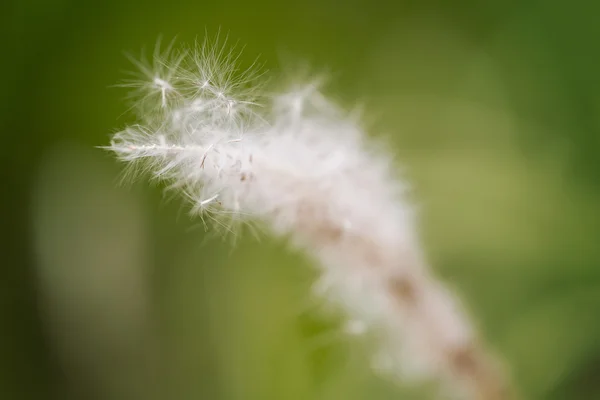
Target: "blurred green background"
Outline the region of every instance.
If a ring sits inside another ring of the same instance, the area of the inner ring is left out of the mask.
[[[600,158],[600,5],[594,1],[471,0],[379,1],[353,0],[259,1],[139,1],[10,0],[2,6],[3,24],[0,168],[3,184],[0,308],[0,399],[186,399],[234,400],[429,399],[429,394],[375,377],[361,346],[340,333],[338,318],[329,314],[309,295],[315,274],[303,256],[287,252],[281,242],[241,234],[234,246],[187,216],[185,203],[163,197],[162,189],[143,182],[126,188],[118,185],[120,166],[96,146],[107,144],[111,133],[134,120],[126,111],[125,90],[112,88],[131,66],[122,53],[152,47],[160,34],[186,43],[220,28],[246,45],[242,62],[249,63],[259,54],[273,75],[299,63],[332,73],[327,92],[345,106],[365,105],[365,122],[373,133],[390,137],[420,210],[421,231],[429,259],[439,275],[458,291],[490,345],[505,359],[526,399],[600,399]]]

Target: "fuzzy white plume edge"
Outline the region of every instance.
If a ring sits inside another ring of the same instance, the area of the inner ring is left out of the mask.
[[[344,309],[349,318],[349,333],[375,332],[379,349],[374,358],[376,368],[401,377],[434,378],[464,399],[508,399],[505,382],[494,361],[481,348],[471,325],[454,296],[433,277],[424,261],[414,225],[411,207],[406,203],[402,181],[397,178],[388,153],[367,137],[355,121],[321,94],[314,83],[298,86],[273,97],[259,106],[253,71],[236,71],[234,52],[207,42],[184,51],[156,51],[151,61],[136,61],[141,76],[123,85],[133,89],[140,122],[114,135],[110,148],[121,159],[180,190],[192,201],[192,211],[242,220],[249,218],[265,222],[274,234],[290,238],[291,244],[312,256],[322,273],[317,287],[320,294]]]

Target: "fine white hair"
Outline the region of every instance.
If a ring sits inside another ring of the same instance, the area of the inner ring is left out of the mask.
[[[425,262],[416,232],[412,209],[405,199],[405,185],[397,176],[388,150],[365,134],[355,119],[324,96],[315,82],[298,85],[268,98],[261,95],[255,70],[239,71],[236,66],[237,53],[207,42],[183,50],[174,50],[172,44],[162,51],[158,47],[151,60],[134,60],[140,71],[138,78],[126,82],[136,100],[139,122],[115,134],[109,148],[121,159],[165,182],[191,200],[193,213],[208,213],[215,218],[224,215],[230,220],[261,220],[273,234],[287,238],[291,246],[306,251],[321,273],[315,292],[343,310],[348,317],[347,333],[357,335],[372,332],[378,337],[373,367],[400,378],[423,378],[436,380],[461,398],[482,400],[508,399],[505,384],[495,362],[482,348],[470,323],[454,295],[435,278]]]

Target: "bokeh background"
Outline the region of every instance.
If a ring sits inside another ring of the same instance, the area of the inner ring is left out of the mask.
[[[315,275],[307,260],[267,237],[213,235],[199,220],[187,217],[185,203],[163,197],[162,188],[144,183],[119,187],[120,165],[96,146],[108,144],[111,133],[134,120],[126,113],[125,90],[113,88],[132,67],[122,53],[153,47],[158,35],[187,42],[220,29],[246,46],[241,63],[250,63],[258,54],[273,77],[297,63],[331,73],[326,92],[348,108],[363,103],[365,123],[374,134],[389,138],[420,210],[421,232],[430,261],[440,276],[460,294],[489,344],[505,359],[525,399],[600,399],[600,38],[600,6],[593,1],[523,0],[429,0],[181,1],[143,1],[9,0],[3,4],[0,98],[3,250],[0,259],[0,399],[178,399],[236,400],[429,399],[432,391],[404,387],[373,375],[363,347],[340,334],[339,319],[325,312],[309,294]]]

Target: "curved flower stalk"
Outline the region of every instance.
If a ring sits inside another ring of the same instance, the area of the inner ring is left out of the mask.
[[[259,106],[253,71],[237,72],[234,53],[206,43],[184,51],[156,52],[151,61],[136,61],[142,78],[127,83],[138,97],[139,123],[115,134],[109,148],[122,160],[141,168],[180,191],[191,201],[193,213],[239,220],[258,220],[265,223],[273,234],[289,238],[290,246],[303,250],[313,258],[321,273],[317,287],[319,294],[346,311],[350,333],[372,332],[377,338],[376,366],[396,376],[432,379],[447,385],[459,398],[483,400],[508,399],[504,380],[495,363],[480,346],[472,326],[453,295],[433,277],[426,264],[417,238],[411,209],[403,197],[403,184],[395,175],[389,154],[367,137],[355,121],[321,94],[314,83],[298,86],[273,97]]]

